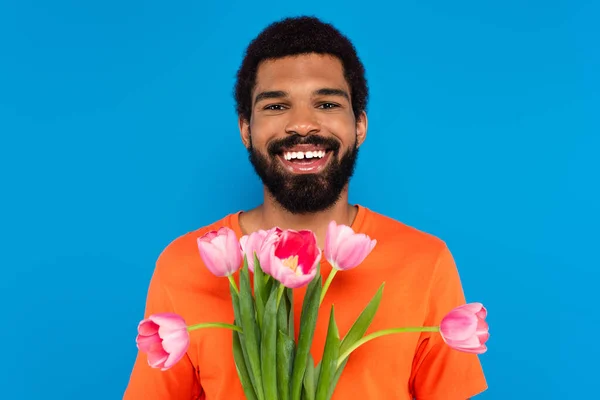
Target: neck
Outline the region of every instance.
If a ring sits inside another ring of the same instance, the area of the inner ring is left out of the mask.
[[[292,214],[279,205],[265,189],[264,203],[258,207],[246,213],[242,214],[240,223],[245,234],[261,229],[266,230],[276,226],[282,229],[289,229],[298,230],[307,229],[313,231],[317,237],[318,244],[320,248],[324,247],[325,236],[329,222],[333,219],[337,224],[351,225],[357,213],[357,208],[348,203],[348,192],[346,187],[342,193],[339,200],[331,207],[326,210],[308,214]]]

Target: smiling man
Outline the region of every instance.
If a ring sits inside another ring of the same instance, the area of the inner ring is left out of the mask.
[[[348,203],[348,188],[360,147],[365,141],[368,127],[366,111],[368,92],[364,69],[351,42],[332,26],[315,18],[301,17],[286,19],[270,25],[249,45],[238,73],[235,94],[241,139],[249,154],[250,162],[264,184],[264,202],[256,208],[232,213],[213,223],[177,238],[160,255],[149,287],[145,316],[159,312],[176,312],[192,323],[233,321],[228,281],[213,276],[202,263],[195,240],[206,232],[226,225],[239,235],[276,226],[285,229],[309,229],[315,232],[322,249],[328,223],[333,219],[377,240],[377,246],[360,267],[337,274],[322,304],[323,311],[335,304],[338,329],[344,335],[384,280],[387,287],[370,331],[403,326],[436,326],[445,314],[465,301],[459,275],[451,254],[442,240],[359,205]],[[484,391],[487,386],[478,356],[450,349],[437,333],[425,332],[384,336],[366,344],[351,354],[332,399],[464,400]],[[189,350],[181,361],[167,371],[150,368],[145,353],[138,354],[124,398],[140,400],[244,399],[233,360],[231,331],[222,329],[205,329],[192,332]],[[311,351],[316,363],[321,359],[330,313],[320,312]],[[305,288],[294,291],[297,336]],[[324,259],[320,270],[325,279],[332,268]]]
[[[265,202],[262,206],[241,215],[240,222],[250,231],[269,225],[288,225],[316,230],[322,245],[325,226],[322,217],[339,220],[349,225],[357,210],[347,202],[348,183],[353,173],[359,147],[366,137],[367,119],[363,104],[366,100],[366,85],[358,59],[354,60],[354,67],[359,69],[355,84],[357,97],[353,104],[350,84],[345,77],[344,67],[339,59],[329,54],[314,53],[286,55],[273,59],[264,59],[256,69],[254,82],[243,78],[247,64],[242,65],[236,93],[241,137],[250,154],[250,159],[265,188]],[[258,52],[268,44],[258,41],[251,45],[249,52]],[[307,38],[305,46],[314,46]]]

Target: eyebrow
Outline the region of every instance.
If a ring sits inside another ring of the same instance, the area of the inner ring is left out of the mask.
[[[328,96],[338,96],[343,97],[350,101],[350,97],[348,93],[344,90],[335,88],[323,88],[314,92],[315,95]]]
[[[313,95],[322,96],[338,96],[343,97],[350,101],[350,97],[348,93],[344,90],[335,88],[322,88],[313,92]],[[278,99],[285,98],[289,96],[287,92],[283,91],[265,91],[258,94],[255,98],[254,102],[255,104],[262,100],[271,99]]]
[[[287,93],[283,91],[266,91],[259,93],[255,98],[254,102],[257,103],[260,101],[267,99],[273,99],[289,97]]]

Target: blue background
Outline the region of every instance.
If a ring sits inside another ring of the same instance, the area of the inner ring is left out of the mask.
[[[351,188],[351,200],[445,239],[457,260],[468,301],[481,301],[488,307],[491,335],[488,352],[481,356],[490,387],[480,399],[588,399],[597,380],[598,338],[598,266],[600,93],[599,6],[592,1],[505,1],[303,2],[189,1],[168,3],[153,1],[100,2],[3,0],[0,4],[0,103],[1,245],[0,288],[2,358],[0,376],[2,399],[121,399],[135,355],[136,326],[143,312],[147,286],[158,254],[174,237],[261,202],[261,190],[239,138],[232,96],[234,77],[246,45],[267,24],[288,15],[313,14],[333,23],[353,40],[365,64],[371,90],[369,134]]]

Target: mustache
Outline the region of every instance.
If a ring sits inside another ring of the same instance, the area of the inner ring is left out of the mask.
[[[332,151],[333,151],[336,155],[340,148],[340,143],[336,140],[332,138],[327,138],[315,135],[310,135],[305,137],[300,135],[295,134],[270,143],[267,149],[268,153],[272,156],[282,153],[284,149],[289,148],[296,145],[300,145],[304,144],[309,145],[318,145]]]

